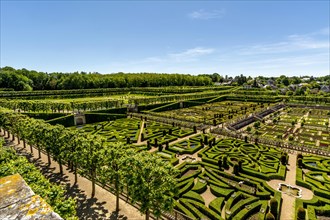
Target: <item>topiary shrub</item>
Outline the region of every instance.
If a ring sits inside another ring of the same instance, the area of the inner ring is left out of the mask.
[[[204,144],[208,144],[208,137],[206,135],[204,138]]]
[[[289,141],[293,141],[294,139],[294,138],[291,134],[288,139]]]
[[[236,163],[233,167],[233,174],[238,175],[239,173],[239,165],[237,164]]]
[[[218,165],[220,171],[222,168],[222,160],[220,159],[218,161]]]
[[[168,150],[169,148],[169,141],[166,141],[166,144],[165,149]]]
[[[301,168],[303,167],[302,159],[300,157],[297,161],[298,167]]]
[[[273,215],[276,219],[277,213],[278,201],[274,198],[273,197],[270,201],[270,211]]]
[[[297,211],[297,219],[300,220],[305,220],[306,216],[306,212],[304,208],[303,207],[299,207]]]
[[[243,161],[241,160],[238,161],[239,172],[241,172],[242,171],[242,167]]]
[[[227,156],[224,156],[222,161],[222,165],[224,169],[228,169],[229,167],[227,160]]]
[[[286,165],[287,161],[287,159],[286,155],[282,155],[281,158],[281,163],[284,165]]]
[[[275,218],[273,214],[269,212],[266,214],[265,220],[275,220]]]

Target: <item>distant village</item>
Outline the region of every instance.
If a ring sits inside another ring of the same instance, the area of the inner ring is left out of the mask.
[[[318,77],[287,77],[283,75],[279,77],[272,77],[268,78],[259,76],[254,78],[242,76],[236,76],[235,78],[231,77],[227,77],[223,78],[219,82],[215,82],[215,85],[229,85],[233,86],[240,85],[247,89],[261,88],[269,90],[275,90],[279,92],[279,94],[286,95],[298,95],[321,94],[325,96],[330,96],[330,76]]]

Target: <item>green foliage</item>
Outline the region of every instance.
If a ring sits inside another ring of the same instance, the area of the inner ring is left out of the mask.
[[[239,175],[239,172],[240,168],[238,164],[234,164],[233,169],[233,174],[238,175]]]
[[[266,214],[266,218],[264,219],[269,220],[275,220],[275,219],[274,215],[270,212],[269,212]]]
[[[298,220],[305,220],[306,218],[306,211],[303,207],[299,207],[297,211],[297,216]]]
[[[125,179],[130,177],[127,165],[129,158],[136,153],[131,149],[127,149],[123,144],[117,143],[110,143],[106,148],[102,149],[100,153],[101,153],[104,159],[99,163],[101,163],[100,168],[98,173],[100,177],[100,181],[104,184],[113,185],[113,189],[117,197],[116,204],[116,210],[119,211],[119,196],[122,192],[127,182],[130,182]]]
[[[273,197],[270,201],[270,214],[271,212],[276,219],[278,212],[277,214],[278,205],[278,201],[274,198]]]
[[[0,143],[0,178],[18,173],[20,174],[35,193],[39,195],[46,200],[47,203],[51,205],[58,214],[62,217],[66,219],[77,219],[76,214],[76,201],[72,198],[68,198],[65,196],[66,192],[61,186],[51,183],[47,180],[33,164],[29,163],[27,159],[21,156],[17,156],[14,151],[10,148],[4,148]]]
[[[140,211],[144,213],[149,213],[152,209],[154,216],[160,216],[162,211],[167,211],[172,209],[174,202],[173,198],[176,193],[176,182],[174,177],[178,174],[176,169],[172,167],[169,163],[165,162],[158,157],[151,154],[147,152],[141,152],[132,156],[130,161],[131,179],[128,183],[129,187],[129,191],[133,202],[139,202],[140,206]]]
[[[297,163],[299,168],[302,168],[303,167],[302,158],[298,158]]]
[[[137,87],[148,87],[171,86],[197,86],[211,85],[212,81],[210,77],[206,76],[198,76],[179,74],[166,74],[144,73],[140,73],[136,74],[132,73],[102,74],[94,73],[86,74],[85,72],[63,73],[52,73],[48,74],[43,72],[30,71],[26,69],[16,69],[9,67],[0,68],[0,88],[12,88],[19,91],[39,90],[70,89],[80,89],[103,88],[114,88]]]

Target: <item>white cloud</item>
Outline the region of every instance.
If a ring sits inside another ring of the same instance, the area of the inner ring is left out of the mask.
[[[310,50],[317,49],[324,50],[329,50],[330,46],[329,40],[327,36],[325,39],[324,35],[328,35],[327,34],[329,30],[326,28],[319,31],[307,34],[295,34],[287,36],[285,41],[278,42],[272,43],[257,44],[250,46],[241,46],[238,53],[241,55],[269,54],[282,53],[295,52],[303,50]]]
[[[221,18],[225,15],[226,11],[224,9],[218,10],[207,11],[203,9],[199,9],[201,10],[194,11],[188,14],[188,17],[192,19],[208,20],[211,19]]]
[[[189,49],[185,51],[178,53],[172,53],[168,55],[169,58],[176,61],[192,61],[197,60],[198,56],[199,57],[213,53],[215,50],[212,48],[194,47],[196,48]]]
[[[243,45],[235,47],[212,48],[210,47],[194,47],[179,51],[173,51],[157,56],[143,58],[139,60],[123,62],[115,68],[124,71],[139,72],[143,71],[158,72],[164,72],[199,73],[209,73],[218,72],[221,74],[227,74],[233,76],[240,74],[258,75],[271,76],[284,74],[289,75],[312,75],[317,76],[329,74],[329,62],[330,58],[329,49],[329,42],[326,28],[305,34],[294,34],[287,36],[281,41],[258,43],[250,45]]]

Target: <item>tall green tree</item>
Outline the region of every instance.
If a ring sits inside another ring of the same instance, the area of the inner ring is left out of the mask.
[[[133,157],[131,161],[133,166],[131,168],[132,181],[130,183],[130,193],[133,202],[138,202],[140,205],[140,211],[146,215],[146,219],[149,220],[151,210],[156,217],[159,217],[163,211],[167,211],[172,210],[174,202],[173,198],[176,192],[176,184],[175,177],[177,174],[177,170],[169,163],[164,161],[158,157],[147,152],[142,152],[137,154]]]
[[[92,183],[92,190],[91,197],[95,197],[95,192],[96,174],[100,165],[100,161],[101,163],[103,161],[103,157],[102,153],[104,149],[104,145],[105,139],[102,137],[98,135],[87,135],[84,143],[79,152],[81,155],[80,163],[83,168],[84,172],[90,176]]]
[[[131,175],[128,175],[130,168],[126,166],[128,161],[136,152],[132,149],[128,148],[121,143],[114,143],[109,145],[102,151],[103,158],[102,165],[99,170],[99,175],[101,180],[104,184],[108,184],[112,186],[114,190],[116,197],[116,212],[119,213],[119,195],[123,192],[126,181],[126,177]]]

